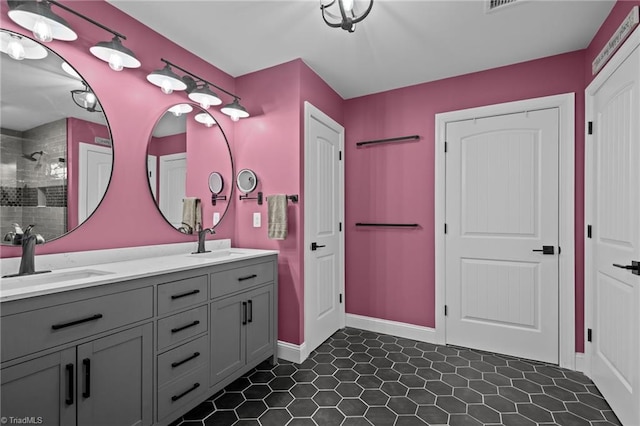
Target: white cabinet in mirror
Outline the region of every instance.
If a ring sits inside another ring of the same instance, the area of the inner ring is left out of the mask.
[[[64,59],[48,47],[17,33],[0,29],[1,54],[0,87],[2,125],[0,131],[0,232],[3,244],[19,244],[20,238],[15,238],[15,223],[25,228],[29,225],[35,225],[35,231],[47,241],[63,236],[84,222],[98,207],[106,191],[111,176],[113,156],[110,130],[99,102],[89,85]],[[25,58],[19,61],[20,46],[24,48]],[[35,48],[39,54],[30,55]]]
[[[190,224],[194,222],[185,218],[184,200],[196,198],[202,201],[196,204],[196,209],[201,209],[196,216],[201,220],[202,229],[217,226],[218,222],[214,223],[213,216],[223,218],[227,210],[233,187],[224,185],[224,181],[233,179],[234,172],[231,152],[225,135],[215,119],[208,111],[195,104],[179,104],[169,108],[156,123],[148,144],[147,167],[150,189],[159,211],[170,225],[181,232],[187,230],[196,231]]]

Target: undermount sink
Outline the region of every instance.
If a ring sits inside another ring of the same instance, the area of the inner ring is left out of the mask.
[[[232,249],[225,249],[221,250],[217,250],[201,253],[192,253],[188,255],[189,257],[198,258],[205,260],[217,259],[222,258],[236,256],[245,254],[244,252]]]
[[[89,278],[111,274],[113,272],[89,269],[84,270],[64,271],[57,271],[42,273],[38,273],[31,275],[26,275],[2,278],[0,286],[0,290],[9,290],[25,286],[33,285],[50,284],[81,279]]]

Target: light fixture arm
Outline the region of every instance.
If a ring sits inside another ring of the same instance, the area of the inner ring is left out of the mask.
[[[336,28],[341,28],[350,32],[355,32],[355,24],[356,24],[364,20],[370,12],[372,8],[374,0],[369,0],[369,4],[367,8],[360,16],[356,16],[355,11],[351,10],[351,16],[347,16],[347,11],[344,6],[343,0],[333,0],[331,2],[325,5],[321,3],[321,7],[322,17],[324,21],[329,27]],[[325,12],[325,10],[333,6],[338,1],[338,7],[340,12],[340,16],[336,16],[330,12]],[[340,22],[334,23],[330,22],[325,15],[328,14],[331,18],[340,19]]]
[[[239,100],[242,98],[224,89],[219,86],[208,81],[173,63],[161,57],[161,61],[170,66],[176,68],[189,75],[195,79],[214,87],[232,97]]]
[[[48,3],[55,5],[60,8],[77,16],[99,27],[108,32],[112,33],[114,35],[124,40],[128,39],[124,35],[107,27],[100,23],[62,4],[57,1],[53,0],[42,0]]]

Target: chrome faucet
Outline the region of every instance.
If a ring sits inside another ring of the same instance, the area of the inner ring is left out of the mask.
[[[35,271],[35,248],[36,244],[41,244],[45,242],[44,238],[39,234],[31,232],[35,225],[29,225],[23,232],[18,224],[13,224],[16,233],[10,233],[5,236],[5,240],[10,240],[13,245],[21,245],[22,249],[22,255],[18,273],[4,276],[5,277],[28,275],[50,272],[52,272],[47,270],[43,271]]]
[[[201,224],[198,224],[198,246],[197,251],[193,253],[204,253],[208,252],[205,248],[205,238],[207,233],[214,234],[215,234],[215,232],[213,228],[205,228],[203,229]]]

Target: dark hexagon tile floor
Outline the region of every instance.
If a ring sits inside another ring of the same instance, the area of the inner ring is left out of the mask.
[[[432,425],[580,426],[621,425],[593,383],[584,375],[552,365],[464,348],[436,345],[350,328],[339,331],[314,351],[302,365],[282,361],[274,367],[265,362],[174,422],[171,426],[409,426]]]

